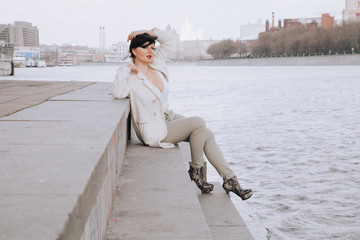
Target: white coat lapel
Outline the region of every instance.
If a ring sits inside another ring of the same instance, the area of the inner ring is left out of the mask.
[[[144,81],[144,85],[150,89],[156,97],[160,99],[160,91],[149,81],[141,71],[139,71],[138,76],[138,77]]]
[[[150,64],[150,67],[158,71],[159,71],[164,74],[166,80],[168,81],[168,72],[166,66],[164,66],[156,64]]]

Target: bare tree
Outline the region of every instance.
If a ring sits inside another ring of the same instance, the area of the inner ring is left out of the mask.
[[[237,41],[234,43],[237,49],[237,54],[238,52],[240,56],[247,56],[248,54],[248,50],[249,52],[248,48],[247,43],[241,42],[242,41]]]
[[[272,56],[307,55],[353,52],[360,53],[360,23],[354,23],[336,27],[326,30],[315,26],[317,25],[303,26],[294,26],[274,32],[268,32],[260,34],[259,39],[252,45],[251,52],[253,56]]]
[[[224,40],[218,43],[213,44],[209,46],[206,52],[211,55],[214,57],[212,58],[227,58],[231,56],[238,51],[238,49],[236,45],[233,40],[227,39],[229,40]]]

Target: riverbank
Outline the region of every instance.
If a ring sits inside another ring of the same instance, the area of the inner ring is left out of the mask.
[[[352,55],[322,55],[316,56],[282,57],[256,58],[227,59],[206,60],[198,61],[195,65],[202,66],[321,66],[344,65],[360,65],[360,54],[356,54]]]
[[[34,239],[39,240],[60,239],[89,240],[144,238],[159,239],[255,239],[246,224],[236,210],[232,202],[218,183],[213,194],[202,195],[191,182],[187,173],[188,161],[178,147],[173,149],[156,149],[128,142],[129,136],[129,103],[127,99],[115,100],[108,94],[111,83],[85,82],[74,82],[20,81],[0,81],[1,102],[0,131],[0,211],[0,240]]]

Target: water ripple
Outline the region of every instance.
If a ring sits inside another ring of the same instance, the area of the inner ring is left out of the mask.
[[[360,75],[359,67],[343,66],[329,67],[279,67],[275,68],[257,67],[230,67],[194,68],[188,69],[176,67],[171,68],[174,84],[177,91],[187,98],[188,106],[177,95],[173,95],[172,104],[176,111],[185,112],[189,115],[200,115],[206,119],[225,155],[241,181],[254,188],[254,197],[246,203],[255,210],[258,218],[268,230],[270,239],[360,239],[360,209],[360,190],[360,157],[359,153],[360,125],[360,99],[358,95],[360,84],[356,77]],[[300,69],[302,74],[297,74]]]

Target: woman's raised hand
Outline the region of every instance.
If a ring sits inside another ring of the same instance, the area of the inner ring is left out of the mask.
[[[139,31],[134,31],[129,34],[127,40],[127,42],[131,41],[133,39],[138,35],[145,33],[150,34],[148,35],[152,35],[153,34],[151,30],[137,30]]]

